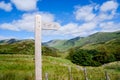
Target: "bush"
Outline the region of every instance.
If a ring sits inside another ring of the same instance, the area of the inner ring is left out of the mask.
[[[98,62],[102,64],[112,62],[116,60],[113,54],[108,53],[110,54],[108,54],[104,52],[101,52],[97,54],[93,57],[93,60]]]
[[[92,60],[90,59],[92,59],[90,54],[87,53],[87,51],[81,50],[79,51],[78,51],[72,56],[71,60],[72,62],[77,64],[80,65],[89,66],[91,64]]]
[[[69,53],[69,56],[67,58],[69,59],[74,63],[78,65],[87,66],[99,66],[103,64],[115,61],[116,59],[113,54],[104,52],[102,52],[95,50],[89,50],[75,49],[76,50],[72,49],[71,49]]]

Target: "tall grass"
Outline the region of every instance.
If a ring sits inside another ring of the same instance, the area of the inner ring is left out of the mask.
[[[0,80],[34,80],[35,75],[34,74],[34,55],[0,55]],[[85,80],[83,68],[84,67],[75,65],[68,60],[60,58],[58,58],[47,56],[43,56],[42,61],[43,65],[42,70],[43,70],[42,74],[43,80],[45,80],[45,76],[46,72],[48,75],[48,79],[51,80],[70,80],[71,77],[72,79],[73,80]],[[105,80],[105,76],[104,71],[106,70],[108,73],[111,79],[112,80],[120,80],[120,71],[115,69],[113,69],[114,68],[117,66],[112,66],[112,68],[111,70],[110,66],[114,63],[107,65],[106,66],[94,67],[86,67],[87,71],[87,76],[89,80]],[[68,74],[70,74],[69,67],[71,70],[71,76]]]
[[[34,80],[34,60],[32,58],[34,57],[31,55],[0,55],[0,80]]]

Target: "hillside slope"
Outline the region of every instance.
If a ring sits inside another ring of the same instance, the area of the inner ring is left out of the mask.
[[[114,54],[117,59],[120,60],[120,38],[115,38],[117,39],[113,39],[106,42],[100,43],[94,43],[85,45],[81,47],[79,47],[80,49],[91,50],[97,50],[101,52],[102,51],[103,52],[110,53]]]
[[[34,44],[34,40],[25,40],[17,41],[16,39],[17,42],[10,43],[4,42],[4,44],[1,44],[0,47],[0,54],[34,54],[34,47],[35,49]],[[48,56],[58,56],[58,54],[57,54],[59,51],[57,49],[49,47],[43,46],[42,47],[42,54]]]
[[[53,47],[58,49],[62,51],[68,50],[69,49],[73,47],[82,46],[87,45],[85,44],[98,43],[105,42],[109,41],[113,39],[120,38],[120,31],[115,31],[117,32],[99,32],[91,35],[87,37],[78,37],[68,40],[59,40],[55,41],[53,40],[49,42],[44,43],[43,46],[45,44],[47,46]]]
[[[62,51],[65,51],[71,48],[75,47],[79,47],[89,44],[97,44],[106,42],[111,40],[114,39],[120,38],[120,31],[115,31],[117,32],[99,32],[91,35],[87,37],[77,37],[72,39],[66,40],[52,40],[48,42],[42,43],[43,46],[52,47]],[[5,45],[10,44],[14,44],[19,42],[28,41],[28,42],[31,41],[35,41],[33,40],[29,40],[31,39],[25,40],[21,40],[11,39],[9,40],[2,40],[0,41],[0,45],[2,45],[7,44]]]

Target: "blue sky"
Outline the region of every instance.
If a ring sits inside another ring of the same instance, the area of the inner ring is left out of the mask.
[[[55,39],[68,39],[73,38],[79,36],[84,37],[97,32],[111,32],[120,30],[120,0],[0,0],[0,40],[5,39],[13,38],[20,39],[34,39],[34,19],[36,14],[40,14],[42,17],[42,23],[48,24],[49,23],[53,24],[54,22],[58,24],[60,28],[59,29],[58,31],[42,30],[42,41],[47,41]]]

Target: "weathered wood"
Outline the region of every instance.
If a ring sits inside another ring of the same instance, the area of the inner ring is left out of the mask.
[[[45,80],[48,80],[48,73],[45,73]]]
[[[57,30],[61,27],[59,27],[60,25],[58,23],[54,22],[47,23],[43,22],[42,25],[42,30]]]
[[[84,74],[85,80],[88,80],[87,76],[87,72],[85,66],[84,69]]]
[[[41,56],[42,58],[41,49],[41,16],[40,15],[36,15],[35,20],[35,80],[42,80],[42,61]]]
[[[110,78],[106,70],[105,72],[105,76],[106,80],[110,80]]]
[[[57,30],[59,27],[57,24],[49,24],[49,23],[46,23],[47,25],[45,25],[44,27],[41,26],[42,23],[41,23],[41,16],[40,15],[37,15],[35,16],[35,80],[42,80],[42,52],[41,52],[41,41],[42,39],[41,39],[41,30],[42,30],[42,28],[46,30]],[[48,25],[49,24],[49,25]]]
[[[72,67],[68,67],[69,76],[69,80],[72,80],[71,68]]]

